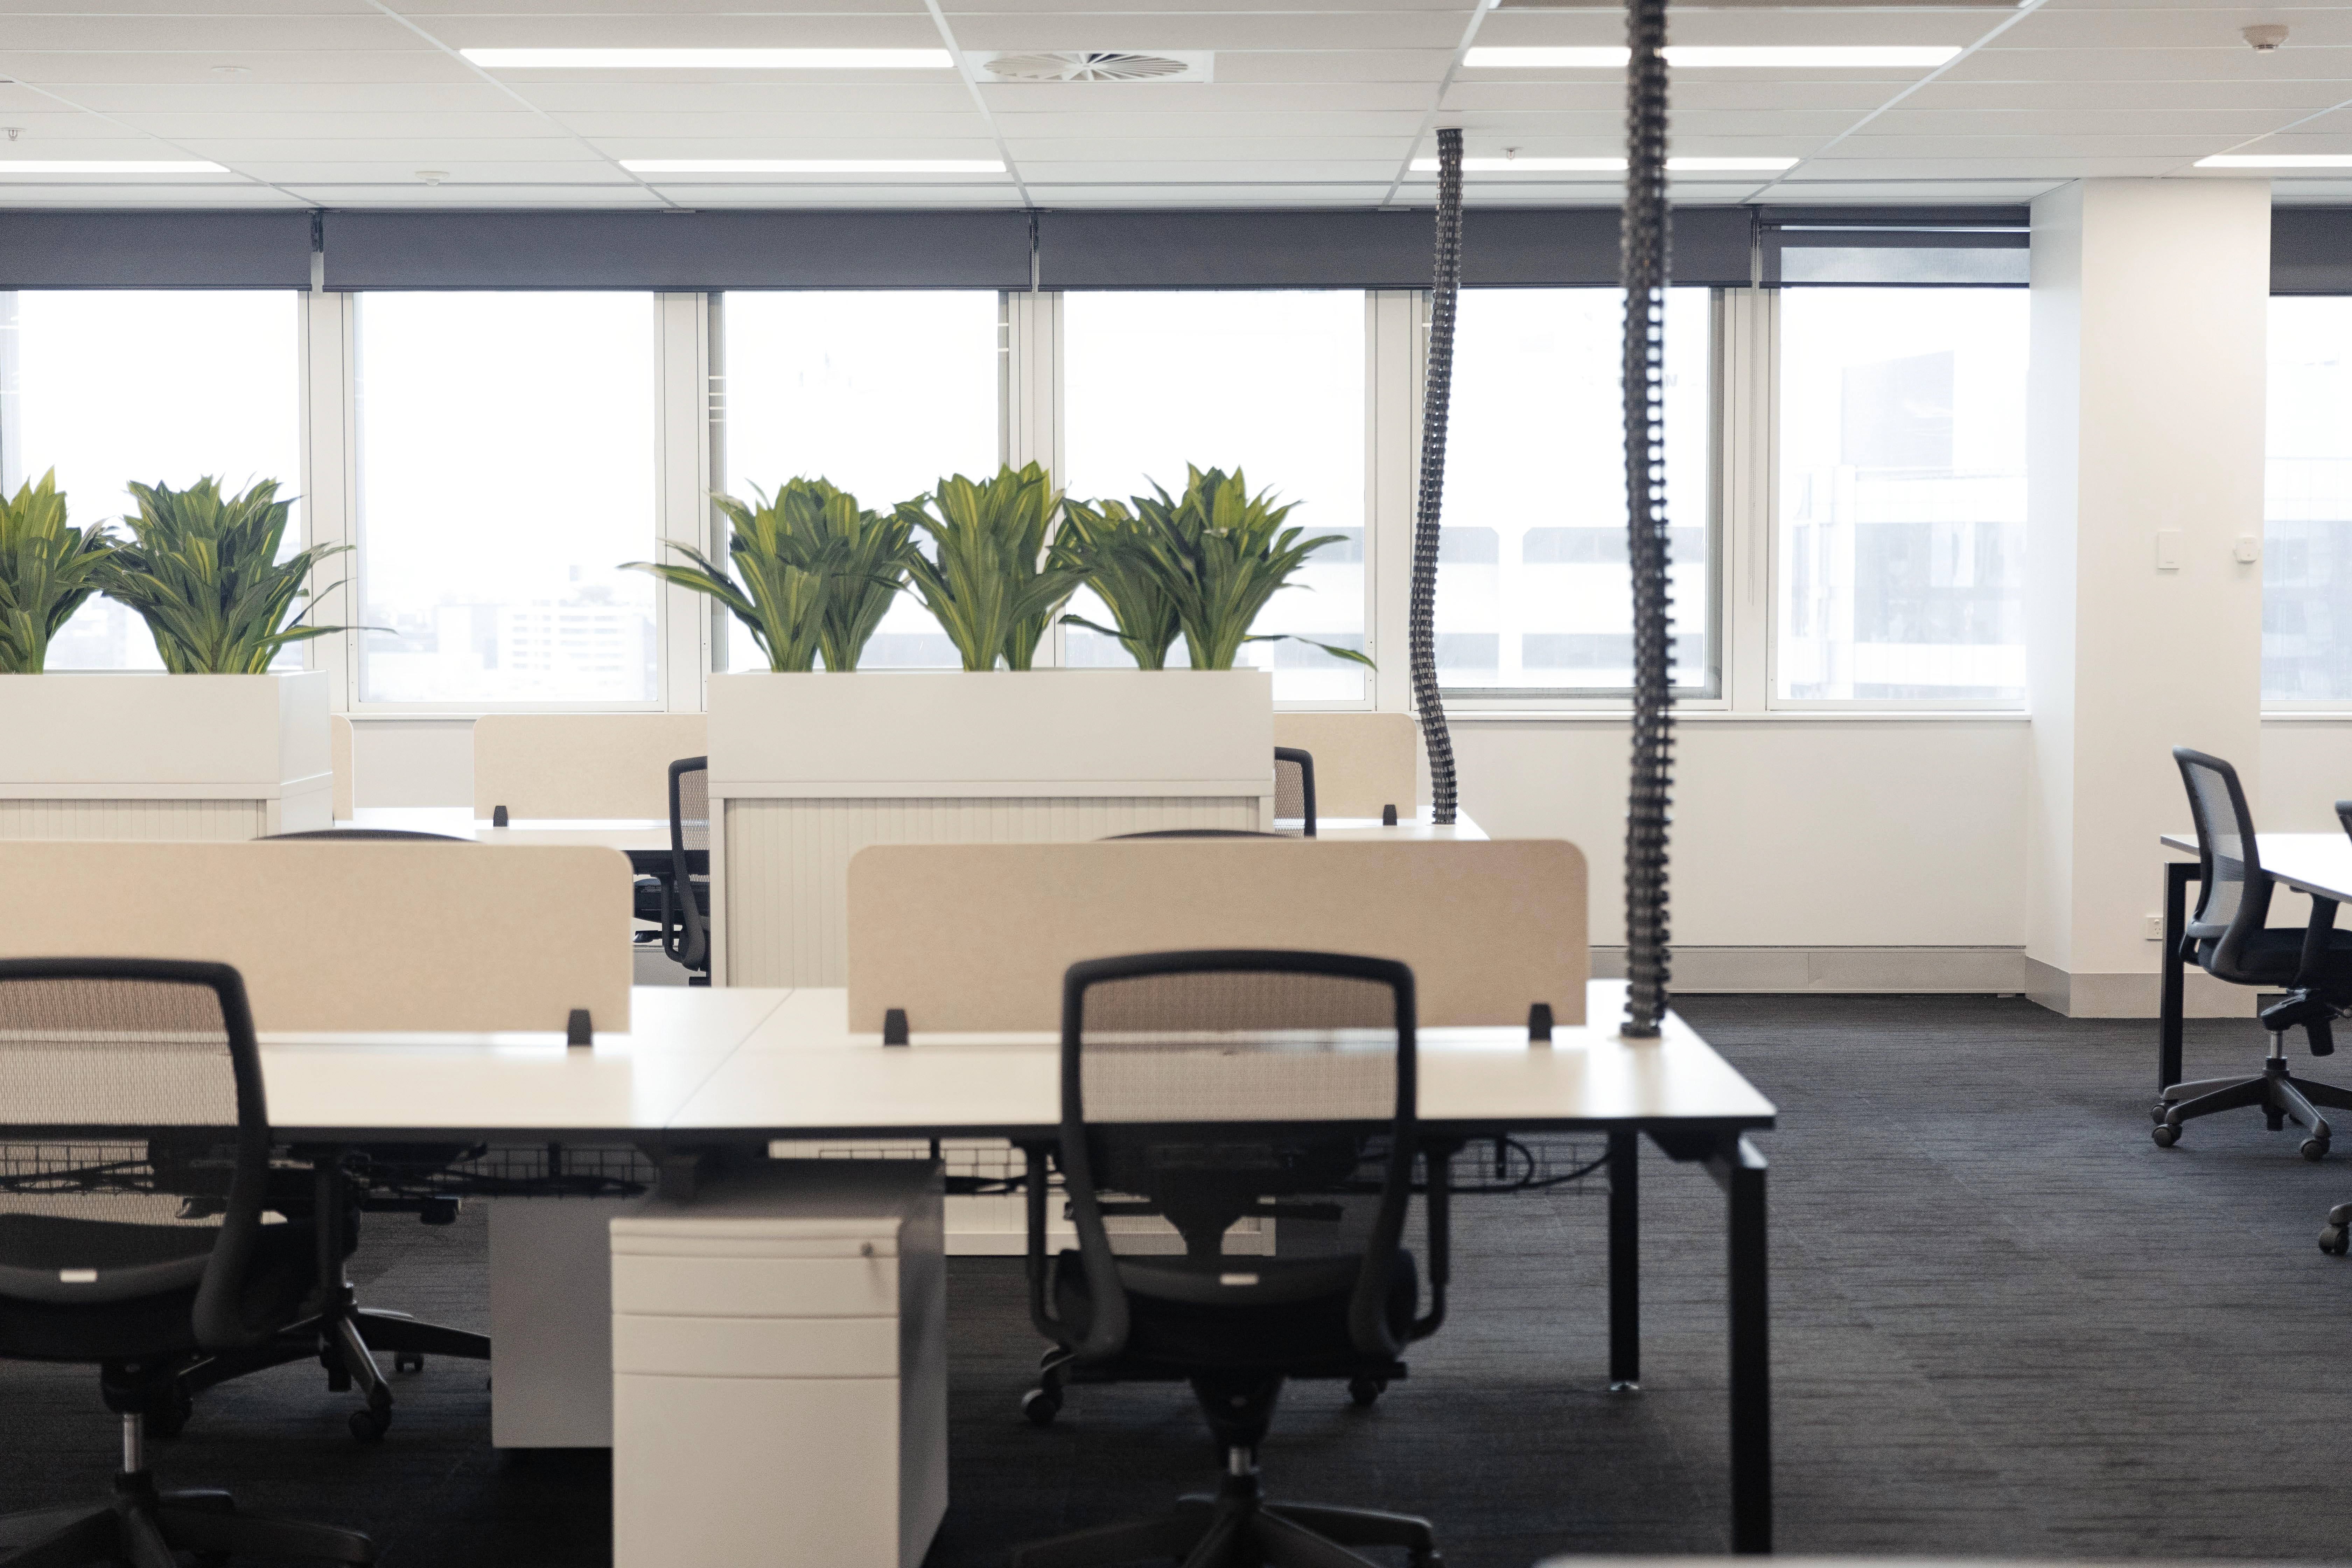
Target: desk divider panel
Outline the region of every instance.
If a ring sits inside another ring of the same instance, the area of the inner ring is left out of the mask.
[[[341,713],[330,716],[331,763],[333,778],[332,817],[338,821],[350,821],[355,814],[355,737],[350,720]]]
[[[0,884],[17,892],[0,910],[0,958],[128,955],[229,963],[241,972],[262,1032],[564,1031],[572,1010],[586,1009],[600,1033],[629,1029],[632,879],[626,857],[613,849],[560,847],[484,848],[455,843],[331,841],[228,843],[0,842]]]
[[[1410,821],[1420,807],[1418,724],[1410,715],[1395,712],[1276,712],[1273,724],[1276,745],[1307,750],[1315,759],[1318,816],[1380,818],[1384,805],[1395,805],[1402,817]]]
[[[674,760],[707,754],[707,721],[702,714],[490,714],[477,720],[473,730],[474,815],[486,819],[503,805],[513,818],[667,818],[667,768]]]
[[[1577,847],[1560,840],[1392,843],[1170,839],[1123,843],[873,846],[849,863],[848,1006],[852,1031],[879,1032],[886,1009],[904,1009],[910,1030],[927,1032],[1058,1030],[1063,973],[1079,960],[1158,951],[1239,947],[1330,951],[1402,960],[1415,971],[1420,1023],[1431,1026],[1526,1024],[1531,1004],[1548,1003],[1559,1025],[1582,1024],[1589,969],[1586,860]]]

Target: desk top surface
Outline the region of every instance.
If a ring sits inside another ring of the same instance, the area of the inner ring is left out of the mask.
[[[600,846],[627,851],[668,850],[671,846],[667,818],[608,818],[513,819],[506,828],[493,826],[489,820],[474,817],[470,807],[357,808],[350,820],[337,825],[365,828],[433,833],[488,844],[523,845]]]
[[[2352,901],[2352,837],[2339,831],[2332,833],[2258,833],[2256,852],[2264,871],[2272,879],[2307,893],[2339,901]],[[2162,834],[2160,841],[2166,848],[2191,855],[2199,852],[2194,832]]]
[[[1385,826],[1379,817],[1318,817],[1317,838],[1338,841],[1380,841],[1395,842],[1459,840],[1485,841],[1489,836],[1465,814],[1458,812],[1455,823],[1441,826],[1430,821],[1426,806],[1416,818]],[[1303,825],[1300,818],[1276,818],[1276,830],[1297,833]]]
[[[853,1133],[863,1136],[1004,1135],[1049,1131],[1058,1120],[1058,1045],[1052,1035],[924,1036],[903,1048],[848,1032],[844,990],[646,987],[634,993],[632,1033],[599,1036],[590,1048],[568,1048],[553,1035],[262,1037],[272,1125],[287,1139],[373,1139],[397,1135],[670,1134],[686,1142]],[[1748,1130],[1771,1126],[1775,1108],[1678,1017],[1658,1042],[1628,1042],[1613,1032],[1623,1007],[1623,982],[1592,982],[1586,1027],[1559,1027],[1550,1045],[1531,1044],[1518,1028],[1426,1029],[1420,1034],[1421,1115],[1425,1123],[1501,1130],[1637,1122]]]

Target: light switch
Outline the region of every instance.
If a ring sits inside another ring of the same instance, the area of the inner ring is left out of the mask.
[[[2180,569],[2184,534],[2183,530],[2172,529],[2156,531],[2156,568],[2161,571],[2175,571]]]
[[[2262,542],[2259,536],[2251,534],[2242,534],[2237,537],[2233,551],[2234,559],[2241,563],[2254,563],[2260,561]]]

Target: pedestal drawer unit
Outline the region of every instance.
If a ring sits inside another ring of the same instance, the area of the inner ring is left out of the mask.
[[[689,1197],[667,1193],[612,1224],[614,1563],[619,1567],[752,1561],[776,1568],[917,1568],[947,1506],[945,1288],[940,1166],[923,1161],[772,1161],[701,1181]]]

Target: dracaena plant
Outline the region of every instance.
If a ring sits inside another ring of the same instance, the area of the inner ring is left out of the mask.
[[[102,571],[116,544],[103,526],[82,529],[68,525],[66,497],[56,489],[53,469],[37,484],[26,482],[12,500],[0,491],[0,673],[41,673],[50,639],[100,585]]]
[[[1284,526],[1294,503],[1277,505],[1270,489],[1251,496],[1241,470],[1201,469],[1188,466],[1188,479],[1181,496],[1171,496],[1155,482],[1152,496],[1132,498],[1137,527],[1120,532],[1108,546],[1122,572],[1152,578],[1172,608],[1195,669],[1231,669],[1245,642],[1278,640],[1304,641],[1337,658],[1370,666],[1372,661],[1359,651],[1285,634],[1255,634],[1250,629],[1274,595],[1287,584],[1318,548],[1344,540],[1343,534],[1307,537],[1304,528]]]
[[[940,480],[932,493],[900,504],[898,515],[930,536],[934,552],[908,562],[912,587],[957,648],[966,670],[992,670],[1000,658],[1015,671],[1030,669],[1044,633],[1082,580],[1076,569],[1050,557],[1051,531],[1062,500],[1043,468],[1034,462],[1016,469],[1006,466],[992,479],[975,481],[959,474]]]
[[[1089,503],[1065,500],[1066,521],[1054,547],[1058,562],[1078,571],[1110,612],[1114,626],[1106,626],[1075,615],[1063,616],[1064,622],[1116,637],[1142,669],[1161,669],[1181,630],[1174,601],[1150,556],[1146,522],[1124,503],[1113,499]]]
[[[263,673],[288,645],[348,629],[301,624],[309,574],[319,563],[352,546],[313,545],[280,557],[292,502],[278,500],[276,480],[258,480],[240,495],[225,494],[218,481],[208,475],[185,489],[130,483],[138,513],[123,520],[132,537],[120,544],[103,566],[101,592],[138,613],[148,625],[166,670],[174,673]]]
[[[827,671],[852,671],[916,557],[910,523],[902,517],[861,509],[856,498],[822,479],[794,478],[771,498],[754,486],[755,504],[716,494],[713,502],[730,522],[729,552],[732,573],[689,545],[670,545],[692,563],[635,562],[625,565],[713,597],[742,622],[775,671],[812,671],[820,655]]]

